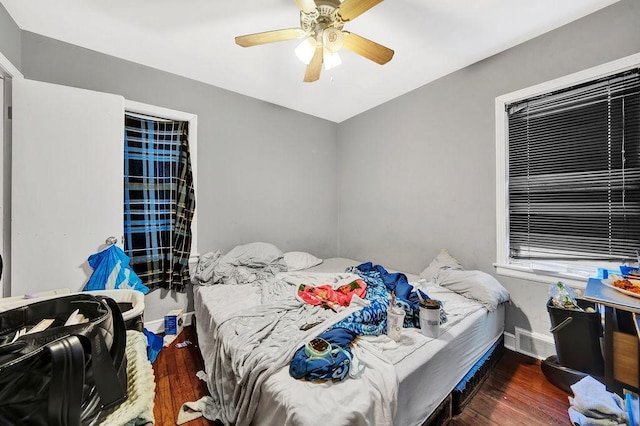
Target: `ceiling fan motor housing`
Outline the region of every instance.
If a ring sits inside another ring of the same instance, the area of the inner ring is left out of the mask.
[[[328,28],[332,28],[340,30],[344,27],[344,22],[337,11],[341,3],[337,0],[320,0],[316,2],[317,8],[308,14],[303,11],[300,12],[300,20],[301,28],[307,33],[316,37],[321,36],[324,30]]]

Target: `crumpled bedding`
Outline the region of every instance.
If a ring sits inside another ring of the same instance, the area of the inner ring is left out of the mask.
[[[244,284],[273,278],[277,273],[287,271],[287,266],[282,252],[271,244],[260,242],[237,246],[223,256],[219,251],[206,253],[200,256],[192,278],[192,283],[202,285],[209,285],[221,283],[226,284]]]
[[[217,321],[208,337],[213,343],[203,356],[210,357],[209,365],[213,365],[213,371],[208,371],[211,399],[207,401],[205,417],[212,420],[219,419],[226,424],[246,425],[250,424],[258,404],[262,385],[270,376],[288,364],[297,348],[320,332],[317,326],[308,330],[301,330],[301,326],[317,322],[328,327],[351,313],[356,308],[348,308],[336,313],[330,310],[324,310],[304,303],[294,297],[296,286],[283,280],[279,276],[273,280],[261,281],[259,285],[221,286],[234,290],[235,298],[218,298],[221,308]],[[340,274],[335,280],[344,279],[345,274]]]
[[[359,300],[360,304],[335,312],[308,305],[295,297],[299,284],[303,282],[312,285],[333,283],[335,288],[360,276],[347,273],[313,273],[305,271],[276,274],[272,279],[257,278],[246,285],[235,279],[238,275],[232,271],[212,286],[203,287],[202,300],[196,299],[196,303],[206,303],[208,311],[214,314],[206,344],[201,343],[205,365],[212,366],[207,373],[210,396],[205,402],[205,417],[212,420],[219,419],[226,424],[246,425],[252,422],[263,390],[284,379],[289,389],[300,389],[304,395],[321,393],[326,385],[295,380],[287,373],[282,375],[294,354],[303,344],[361,309],[368,301]],[[393,365],[432,339],[422,336],[418,330],[409,329],[401,341],[393,342],[384,335],[358,337],[352,345],[353,363],[364,368],[357,377],[331,384],[331,399],[349,401],[349,404],[330,403],[332,424],[369,424],[373,419],[377,425],[392,424],[395,413],[398,379]],[[321,406],[310,407],[306,402],[297,407],[290,392],[291,404],[288,413],[291,424],[308,424],[324,412]],[[452,305],[445,303],[444,309],[451,315],[444,329],[451,327],[471,312],[482,308],[478,303],[456,303]],[[215,266],[203,263],[200,270],[201,278],[211,270],[209,283],[214,282]],[[311,329],[301,330],[301,326],[320,323]],[[229,281],[239,285],[217,285]],[[213,262],[221,257],[213,254]],[[275,375],[279,377],[275,383],[272,379]],[[205,291],[209,287],[214,291]]]

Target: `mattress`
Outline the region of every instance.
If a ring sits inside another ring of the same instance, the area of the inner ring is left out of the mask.
[[[397,425],[421,425],[445,398],[449,395],[456,385],[503,333],[505,308],[500,305],[497,310],[490,312],[480,305],[435,284],[427,283],[423,289],[431,298],[445,300],[453,306],[454,302],[466,306],[458,317],[453,316],[438,339],[431,339],[425,344],[414,344],[425,340],[417,328],[403,328],[402,338],[398,345],[382,351],[385,358],[392,363],[397,377],[397,387],[392,424]],[[313,383],[292,379],[287,367],[283,367],[262,383],[260,394],[252,425],[296,424],[300,423],[293,414],[294,408],[304,406],[317,411],[319,418],[331,415],[331,406],[343,406],[346,402],[340,399],[340,392],[333,401],[326,388],[338,385],[331,383]],[[208,338],[217,321],[229,314],[235,308],[231,305],[220,304],[220,300],[235,297],[242,297],[247,305],[259,304],[259,296],[249,291],[239,295],[240,286],[213,285],[209,286],[194,286],[194,304],[198,337],[206,372],[213,370],[214,357],[210,354],[214,349],[213,339]],[[307,271],[323,273],[332,272],[343,272],[347,266],[359,265],[359,261],[341,258],[331,258]],[[356,414],[348,422],[352,424],[368,424],[375,415],[376,406],[354,407]],[[338,386],[357,386],[356,380],[348,378]],[[419,276],[406,274],[410,283],[417,283]],[[209,374],[209,390],[216,379]]]

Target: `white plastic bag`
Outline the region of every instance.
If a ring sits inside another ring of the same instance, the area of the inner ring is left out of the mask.
[[[584,310],[578,305],[575,294],[572,288],[566,285],[561,281],[559,281],[555,284],[550,285],[549,293],[549,297],[551,298],[553,306],[560,308],[566,309],[570,309],[582,311]]]

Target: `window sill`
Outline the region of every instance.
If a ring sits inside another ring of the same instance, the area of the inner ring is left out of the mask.
[[[548,285],[561,281],[573,288],[581,289],[585,289],[587,284],[588,278],[579,275],[559,272],[547,271],[538,271],[528,267],[519,266],[507,264],[501,264],[495,263],[496,273],[499,275],[522,279]]]

